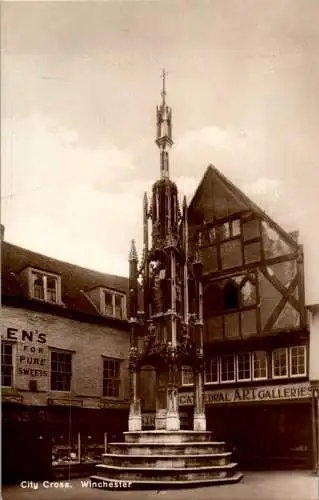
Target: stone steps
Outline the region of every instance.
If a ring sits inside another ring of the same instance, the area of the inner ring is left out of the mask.
[[[150,443],[163,442],[163,438],[166,444],[171,443],[176,443],[205,442],[210,441],[212,436],[212,432],[206,431],[185,431],[187,430],[179,431],[156,430],[152,431],[141,431],[125,432],[123,433],[124,437],[126,443]]]
[[[116,480],[127,481],[134,482],[138,480],[151,481],[156,481],[160,482],[165,481],[180,481],[202,479],[210,479],[231,477],[237,470],[237,463],[230,463],[226,465],[216,466],[193,467],[191,468],[177,468],[173,467],[163,468],[139,467],[125,467],[101,464],[96,466],[97,468],[97,473],[102,477],[104,476]]]
[[[123,453],[117,454],[103,454],[103,462],[105,465],[126,466],[142,466],[152,468],[165,468],[169,467],[180,468],[190,468],[195,466],[198,467],[208,465],[218,465],[220,466],[228,464],[231,456],[231,452],[224,452],[222,453],[216,453],[171,455],[172,454],[147,455],[147,461],[145,455],[137,454],[124,455]]]
[[[217,485],[230,484],[234,484],[238,482],[243,478],[243,474],[237,471],[233,476],[225,478],[204,479],[186,480],[162,481],[155,481],[135,480],[130,484],[129,482],[124,489],[136,489],[140,490],[144,489],[157,490],[192,488],[204,487]],[[114,479],[103,476],[93,475],[95,476],[91,476],[91,486],[94,487],[94,482],[100,484],[96,487],[100,489],[114,489]],[[108,486],[109,482],[112,486]]]
[[[165,455],[169,454],[174,455],[181,455],[208,454],[221,453],[225,451],[225,442],[204,442],[176,443],[163,444],[158,442],[156,443],[122,443],[110,443],[109,447],[112,453],[116,454],[135,455],[141,455],[146,456],[153,455]]]
[[[199,486],[239,482],[243,475],[237,472],[237,463],[231,462],[231,453],[225,450],[225,442],[212,441],[212,432],[188,431],[178,431],[156,430],[154,431],[140,431],[124,433],[125,442],[110,443],[109,448],[111,452],[103,455],[103,463],[96,466],[96,474],[90,479],[99,481],[126,482],[136,488],[152,488],[161,489],[169,487]]]

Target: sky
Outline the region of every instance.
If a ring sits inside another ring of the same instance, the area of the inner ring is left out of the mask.
[[[180,192],[190,200],[208,165],[213,164],[287,231],[299,230],[305,254],[307,303],[319,302],[319,164],[318,141],[319,119],[318,107],[319,95],[319,5],[317,0],[232,0],[162,1],[44,2],[1,2],[1,104],[2,222],[5,226],[5,238],[12,243],[75,264],[113,274],[127,275],[130,239],[136,238],[139,255],[142,249],[142,196],[159,176],[159,152],[155,144],[156,106],[160,101],[162,67],[167,71],[167,100],[173,111],[173,133],[175,142],[170,155],[171,177],[177,182]]]

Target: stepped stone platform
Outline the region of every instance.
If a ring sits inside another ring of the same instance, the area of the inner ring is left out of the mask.
[[[92,482],[105,482],[123,481],[132,483],[131,487],[141,489],[146,488],[159,489],[206,486],[210,485],[235,483],[241,480],[243,476],[237,469],[237,463],[232,462],[231,453],[225,450],[225,443],[213,441],[211,432],[197,431],[177,431],[156,430],[152,431],[137,431],[124,433],[124,442],[110,443],[110,453],[103,454],[103,463],[96,466],[96,474],[91,477]]]

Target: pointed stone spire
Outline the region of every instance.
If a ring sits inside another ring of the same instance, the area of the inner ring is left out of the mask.
[[[146,216],[147,218],[148,210],[148,201],[147,194],[145,191],[143,199],[143,206],[144,216]]]
[[[183,210],[186,210],[187,208],[187,204],[186,195],[184,195],[183,198]]]
[[[166,105],[166,77],[167,73],[163,69],[162,78],[162,101],[161,105],[157,107],[157,137],[155,142],[158,146],[160,150],[160,170],[161,178],[169,178],[169,159],[168,154],[169,150],[173,144],[172,135],[172,115],[171,108]]]
[[[129,255],[129,262],[138,262],[138,257],[136,248],[135,241],[133,238],[131,241],[131,245]]]

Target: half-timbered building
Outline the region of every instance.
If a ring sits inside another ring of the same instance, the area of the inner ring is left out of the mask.
[[[302,246],[298,242],[298,234],[286,232],[214,167],[209,166],[189,206],[188,215],[190,248],[194,255],[199,250],[203,268],[205,381],[205,396],[207,427],[231,445],[242,467],[246,465],[255,467],[306,466],[311,464],[312,433],[311,418],[311,396],[308,379],[309,336],[305,306],[303,256]],[[189,367],[184,367],[179,402],[181,410],[186,411],[194,404],[191,389],[193,374]]]

